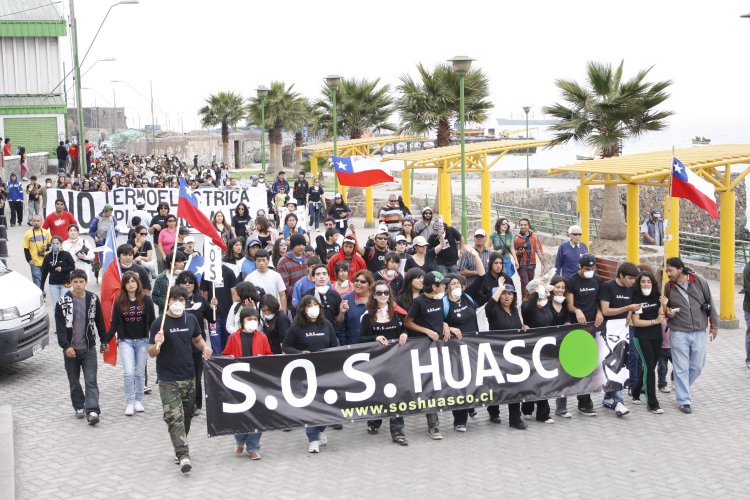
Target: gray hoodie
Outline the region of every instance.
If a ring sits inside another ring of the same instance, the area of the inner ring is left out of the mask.
[[[718,315],[713,303],[710,289],[706,280],[700,275],[689,273],[686,281],[688,300],[680,289],[680,285],[673,281],[666,282],[665,295],[669,300],[668,307],[672,309],[677,308],[681,309],[674,318],[668,319],[668,324],[671,331],[704,331],[709,327],[708,316],[710,315],[712,325],[718,326]],[[702,304],[710,304],[710,311],[709,315],[700,308]]]

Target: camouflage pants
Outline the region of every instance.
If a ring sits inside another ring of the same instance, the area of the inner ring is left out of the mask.
[[[195,383],[194,379],[171,382],[159,380],[158,384],[163,407],[163,420],[166,422],[175,453],[178,459],[189,456],[189,451],[187,438],[190,428],[191,420],[195,410]]]

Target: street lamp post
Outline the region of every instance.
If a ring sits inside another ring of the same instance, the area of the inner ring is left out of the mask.
[[[332,121],[333,143],[333,156],[337,156],[337,120],[336,109],[337,105],[336,100],[337,89],[340,84],[342,77],[338,75],[330,75],[324,78],[326,83],[331,92],[332,104]],[[335,171],[335,166],[334,168],[334,193],[338,192],[338,180]]]
[[[526,156],[526,184],[527,190],[530,186],[530,180],[529,159],[530,149],[527,143]],[[526,139],[528,143],[529,135],[528,116],[531,108],[528,106],[524,106],[523,111],[525,112],[526,132]]]
[[[460,104],[459,109],[460,131],[461,169],[461,187],[462,203],[461,226],[461,232],[465,242],[467,241],[467,231],[468,233],[467,221],[465,166],[465,112],[464,85],[465,77],[470,69],[471,64],[474,60],[466,56],[457,56],[449,60],[453,64],[453,68],[459,76],[459,90]],[[489,200],[482,200],[486,203]]]
[[[265,100],[270,90],[263,86],[259,86],[256,90],[257,97],[259,98],[261,111],[261,132],[260,136],[261,142],[261,157],[262,171],[264,174],[266,170],[265,147],[265,116],[264,112]]]

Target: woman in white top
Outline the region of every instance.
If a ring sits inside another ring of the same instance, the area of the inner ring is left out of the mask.
[[[62,250],[68,252],[73,258],[75,262],[75,268],[83,270],[90,276],[91,274],[91,265],[94,258],[94,254],[92,250],[93,246],[86,242],[84,238],[80,236],[80,231],[78,225],[72,223],[68,229],[68,239],[62,243]]]

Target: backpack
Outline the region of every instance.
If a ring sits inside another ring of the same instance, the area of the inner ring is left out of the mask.
[[[450,311],[450,302],[447,296],[447,295],[443,297],[443,311],[444,319],[447,319],[448,315]],[[476,308],[475,302],[474,301],[469,295],[463,294],[463,295],[467,300],[470,304]]]

